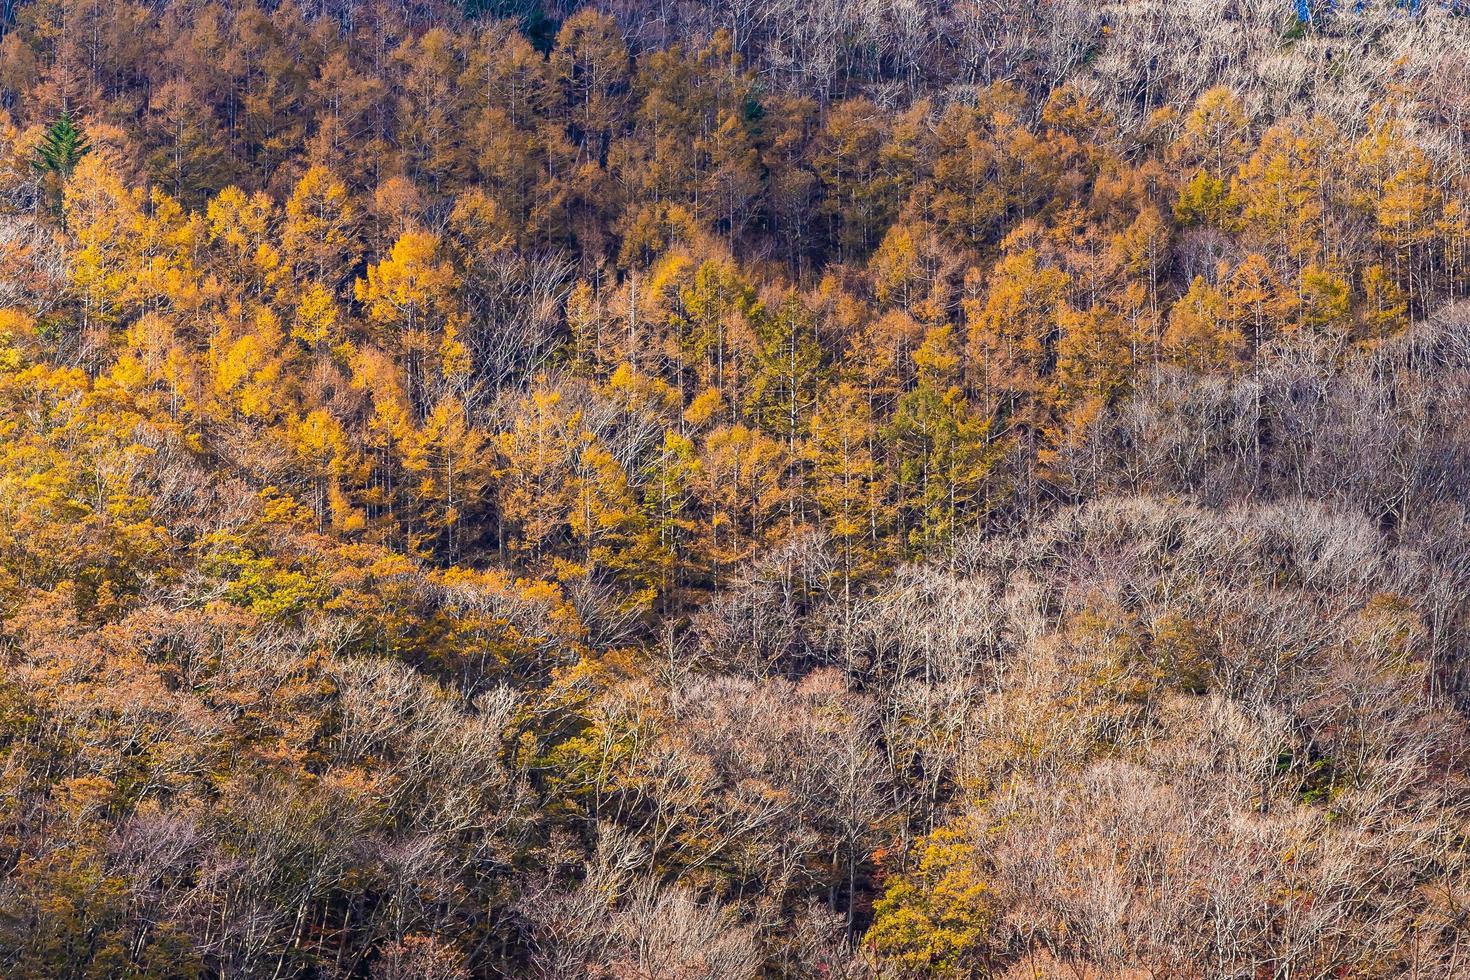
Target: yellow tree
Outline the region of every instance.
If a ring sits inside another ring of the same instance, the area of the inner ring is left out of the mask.
[[[900,222],[890,226],[881,243],[869,262],[869,271],[872,276],[875,296],[881,304],[892,304],[912,312],[920,300],[927,298],[929,281],[934,277],[922,249],[924,235],[922,227]]]
[[[385,518],[390,532],[397,532],[399,518],[407,518],[411,513],[406,506],[403,461],[412,449],[417,433],[413,410],[406,391],[402,370],[387,354],[375,348],[364,348],[354,352],[351,359],[351,388],[366,394],[371,407],[360,439],[370,459],[370,478],[363,494],[370,519]]]
[[[874,907],[874,920],[865,938],[885,960],[897,966],[904,976],[966,979],[990,972],[984,969],[994,912],[990,886],[985,878],[981,851],[974,843],[972,830],[962,825],[939,827],[918,844],[918,861],[914,870],[895,877]]]
[[[696,202],[708,202],[716,227],[724,231],[728,239],[734,240],[745,230],[755,211],[754,204],[762,188],[762,178],[758,152],[749,125],[738,112],[726,109],[720,111],[713,132],[699,142],[699,147],[707,157],[707,172],[696,198]]]
[[[1218,179],[1223,178],[1235,169],[1248,151],[1250,132],[1249,119],[1241,101],[1227,86],[1216,86],[1202,93],[1185,120],[1181,132],[1170,148],[1170,155],[1181,167],[1200,168],[1200,172]]]
[[[792,293],[760,318],[757,329],[757,346],[747,397],[747,415],[769,433],[786,440],[788,455],[794,460],[797,455],[797,445],[816,401],[821,371],[822,350],[816,338],[814,316],[798,294]]]
[[[541,384],[516,405],[508,427],[498,434],[504,476],[498,488],[502,542],[509,552],[534,566],[540,566],[556,552],[575,504],[576,494],[568,478],[571,457],[579,439],[580,417],[564,406],[561,392]]]
[[[138,251],[145,224],[141,193],[126,188],[105,153],[97,152],[81,158],[65,188],[63,210],[68,228],[75,238],[71,276],[72,286],[79,299],[81,318],[80,327],[84,345],[101,345],[111,324],[122,314],[124,301],[138,275]]]
[[[665,581],[672,556],[659,539],[659,529],[650,525],[620,461],[590,433],[572,459],[572,481],[576,493],[575,506],[569,516],[569,528],[577,560],[563,566],[558,573],[565,579],[569,573],[598,582],[610,579],[629,590],[621,605],[622,611],[650,609],[661,583]]]
[[[297,184],[286,204],[281,234],[280,252],[295,281],[315,281],[334,291],[341,288],[347,275],[362,254],[358,238],[358,213],[344,184],[325,167],[316,166],[309,169]]]
[[[1433,244],[1443,206],[1428,157],[1393,119],[1379,121],[1356,147],[1362,184],[1361,200],[1373,213],[1384,270],[1391,264],[1394,280],[1403,286],[1409,311],[1424,307],[1427,300],[1429,270]]]
[[[1227,231],[1232,225],[1236,202],[1229,192],[1225,180],[1200,170],[1181,188],[1173,208],[1173,213],[1177,222],[1184,226],[1201,225]]]
[[[1127,276],[1146,285],[1150,313],[1158,314],[1159,309],[1159,281],[1170,256],[1170,227],[1162,213],[1156,207],[1144,206],[1128,228],[1113,238],[1112,247],[1116,254],[1114,260]]]
[[[404,41],[393,56],[404,68],[401,84],[402,100],[397,138],[405,150],[406,162],[413,173],[427,179],[436,191],[449,181],[462,178],[468,171],[464,142],[459,136],[458,122],[467,112],[462,86],[465,75],[465,40],[442,27],[435,26],[418,36]]]
[[[882,152],[884,137],[882,113],[866,99],[839,102],[829,110],[814,164],[816,172],[826,190],[820,207],[830,223],[831,236],[844,255],[863,253],[877,242],[896,211],[899,199],[900,183],[884,165]]]
[[[1251,253],[1236,266],[1226,283],[1225,292],[1228,320],[1242,336],[1251,338],[1252,354],[1259,354],[1263,344],[1278,333],[1285,325],[1295,304],[1295,296],[1282,287],[1268,261],[1258,253]]]
[[[1075,89],[1064,86],[1055,91],[1042,113],[1047,132],[1040,136],[1019,121],[1025,110],[1025,99],[1017,88],[1003,83],[977,90],[975,105],[952,102],[933,126],[927,154],[932,158],[931,179],[916,187],[916,200],[923,200],[933,222],[948,242],[967,249],[978,249],[999,238],[1010,216],[1041,211],[1068,161],[1081,165],[1086,154],[1079,144],[1077,134],[1107,122]]]
[[[137,247],[136,274],[126,293],[132,305],[145,310],[172,309],[181,319],[198,321],[213,287],[205,284],[195,261],[203,250],[206,234],[203,217],[187,211],[174,199],[156,188],[149,195]]]
[[[275,202],[265,193],[247,194],[231,185],[220,192],[206,204],[206,222],[210,239],[219,249],[223,260],[218,271],[226,280],[242,281],[249,296],[258,299],[284,283],[282,258],[273,241],[277,216]]]
[[[850,599],[852,582],[875,569],[881,557],[880,542],[888,530],[887,482],[879,462],[874,456],[875,424],[864,392],[850,382],[838,382],[825,390],[810,423],[810,435],[803,447],[803,456],[810,468],[810,493],[841,559],[844,596]]]
[[[1383,266],[1375,264],[1364,270],[1362,277],[1363,305],[1363,316],[1368,337],[1374,339],[1389,336],[1406,324],[1409,307],[1406,295]]]
[[[500,466],[499,491],[502,531],[509,552],[566,580],[610,581],[627,588],[626,606],[642,608],[651,602],[665,571],[666,555],[637,500],[625,469],[601,442],[580,408],[568,403],[562,392],[542,382],[514,407],[509,426],[499,434]]]
[[[753,554],[758,548],[774,544],[789,508],[791,493],[784,480],[789,469],[785,447],[759,430],[739,424],[716,427],[701,442],[697,469],[692,473],[695,493],[705,516],[698,526],[703,532],[699,552],[713,572],[717,584],[723,581],[729,568]]]
[[[312,351],[321,354],[342,341],[341,315],[335,298],[329,289],[317,282],[310,282],[302,285],[291,328],[291,335]]]
[[[417,550],[439,550],[450,562],[457,559],[465,543],[465,528],[473,528],[475,512],[485,506],[487,489],[496,472],[490,436],[469,423],[463,403],[451,394],[438,401],[406,448],[403,465],[416,505],[409,546]]]
[[[364,478],[364,463],[341,426],[327,411],[318,409],[294,420],[288,431],[288,443],[308,482],[308,498],[320,528],[330,527],[345,534],[360,531],[365,525],[365,514],[352,505],[350,494]]]
[[[629,78],[629,59],[626,45],[615,20],[603,13],[584,8],[567,19],[560,29],[550,59],[552,71],[561,88],[573,135],[596,162],[605,162],[612,133],[619,125],[626,111],[626,94]]]
[[[1027,393],[1036,389],[1043,375],[1057,335],[1057,311],[1071,280],[1064,271],[1044,266],[1036,249],[1029,248],[1004,256],[992,272],[984,302],[972,301],[966,304],[971,366],[980,388],[988,394],[992,392]]]
[[[148,312],[131,323],[126,332],[126,348],[119,355],[111,371],[112,378],[126,390],[176,419],[184,413],[197,410],[199,364],[186,345],[172,316],[165,313]],[[155,392],[157,398],[148,397],[147,391]]]
[[[1332,268],[1313,264],[1304,269],[1301,276],[1299,288],[1298,322],[1302,328],[1332,331],[1339,331],[1348,329],[1351,313],[1351,289],[1345,277]]]
[[[643,477],[643,502],[659,547],[670,558],[664,570],[663,592],[666,596],[680,584],[688,551],[695,539],[699,523],[694,494],[699,467],[698,451],[694,440],[683,433],[670,429],[664,432],[662,442],[645,466]]]
[[[1455,192],[1449,195],[1437,222],[1435,231],[1439,246],[1438,262],[1433,263],[1440,273],[1437,285],[1442,294],[1458,297],[1464,294],[1464,273],[1467,258],[1470,254],[1470,211],[1465,198],[1466,186],[1463,180],[1457,183]]]
[[[1058,314],[1060,336],[1058,342],[1054,389],[1057,403],[1064,407],[1087,401],[1107,405],[1128,389],[1136,368],[1133,355],[1138,346],[1130,334],[1128,322],[1114,310],[1101,304],[1080,311],[1064,303]]]
[[[1258,147],[1233,178],[1230,195],[1239,203],[1242,231],[1248,244],[1302,270],[1328,253],[1326,226],[1329,215],[1323,177],[1329,166],[1328,151],[1324,145],[1325,134],[1314,128],[1279,123],[1264,134]]]
[[[898,503],[907,520],[908,542],[916,551],[939,549],[948,553],[962,529],[985,511],[987,478],[999,452],[999,442],[993,438],[991,420],[976,413],[962,393],[959,350],[952,326],[946,324],[931,328],[913,357],[918,370],[918,384],[901,398],[885,433],[897,461]]]
[[[283,326],[274,311],[261,305],[243,315],[219,318],[210,342],[209,357],[213,413],[222,418],[243,419],[261,423],[275,421],[288,406],[292,394],[285,382],[287,365],[292,355]]]
[[[914,375],[913,353],[924,340],[924,327],[913,316],[901,311],[893,311],[874,317],[864,312],[864,318],[843,350],[840,368],[841,377],[852,382],[862,391],[874,419],[885,418],[891,413],[897,400],[912,382]]]
[[[1238,365],[1242,352],[1242,337],[1230,318],[1226,299],[1220,289],[1210,283],[1201,275],[1193,280],[1188,291],[1171,310],[1164,340],[1166,354],[1174,363],[1200,370],[1232,369]]]
[[[683,318],[668,321],[677,329],[681,349],[688,358],[701,385],[718,389],[734,404],[738,404],[745,372],[741,353],[753,344],[751,320],[760,320],[762,311],[753,287],[741,276],[734,263],[728,260],[708,260],[699,264],[686,284],[679,288],[678,299]]]
[[[453,349],[464,319],[457,306],[458,277],[451,262],[440,257],[440,241],[437,235],[422,231],[408,231],[397,240],[387,258],[367,268],[365,277],[356,281],[355,296],[362,303],[369,323],[376,327],[376,341],[400,357],[406,373],[409,397],[419,411],[426,412],[436,368],[442,373],[455,372],[465,366],[446,362],[462,358],[462,349]]]

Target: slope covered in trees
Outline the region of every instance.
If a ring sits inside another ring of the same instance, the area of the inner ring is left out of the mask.
[[[1470,585],[1469,23],[1456,3],[810,3],[142,4],[33,0],[4,6],[0,42],[0,975],[19,977],[463,978],[1454,977],[1470,971],[1467,589]]]

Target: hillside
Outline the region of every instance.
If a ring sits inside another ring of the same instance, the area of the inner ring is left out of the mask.
[[[757,978],[1451,978],[1470,974],[1470,618],[1470,18],[1457,2],[926,0],[412,4],[21,0],[0,7],[0,977],[42,978],[753,980]]]

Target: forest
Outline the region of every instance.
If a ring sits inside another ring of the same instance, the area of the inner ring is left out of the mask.
[[[1308,980],[1470,977],[1470,9],[1448,0],[0,0],[0,977],[22,980],[921,980]]]

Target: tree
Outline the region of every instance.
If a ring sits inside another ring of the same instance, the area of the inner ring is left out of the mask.
[[[1239,97],[1228,87],[1216,86],[1202,93],[1185,120],[1183,130],[1170,149],[1170,155],[1183,167],[1201,167],[1200,173],[1219,180],[1228,176],[1240,163],[1249,149],[1249,120]]]
[[[749,384],[747,417],[754,419],[765,431],[785,441],[789,456],[795,458],[799,442],[816,401],[822,365],[822,351],[816,337],[813,314],[798,295],[791,294],[758,321],[756,354]]]
[[[692,380],[700,387],[714,387],[741,409],[751,367],[747,353],[755,340],[751,326],[765,323],[764,309],[751,285],[731,261],[710,259],[696,265],[677,253],[660,262],[646,287],[646,295],[656,322],[661,319],[676,367],[676,386],[683,388]]]
[[[988,126],[992,119],[980,108],[954,103],[946,111],[935,130],[935,158],[933,168],[933,207],[938,227],[957,245],[973,248],[986,244],[1009,210],[1005,182],[996,178],[1003,164],[1000,158],[1002,152]]]
[[[1100,304],[1084,310],[1077,310],[1065,304],[1058,313],[1060,336],[1057,345],[1056,394],[1059,404],[1066,405],[1092,399],[1103,405],[1109,404],[1123,395],[1131,384],[1136,370],[1134,354],[1139,345],[1130,334],[1127,321],[1115,311]]]
[[[1299,287],[1298,321],[1303,328],[1321,330],[1338,331],[1348,328],[1351,309],[1351,289],[1345,278],[1331,268],[1312,264],[1303,269]]]
[[[1207,371],[1232,368],[1238,364],[1242,353],[1242,337],[1230,317],[1226,298],[1219,288],[1200,276],[1194,279],[1188,291],[1176,304],[1171,312],[1164,338],[1164,346],[1168,357],[1177,364]]]
[[[422,427],[410,443],[403,464],[406,476],[412,481],[418,512],[410,545],[413,550],[435,547],[452,562],[458,558],[474,528],[482,525],[477,515],[486,508],[487,489],[496,474],[490,436],[468,423],[463,404],[453,395],[442,398],[425,419]]]
[[[676,431],[666,430],[660,445],[646,465],[643,477],[643,506],[650,517],[652,530],[656,533],[659,547],[670,556],[662,585],[662,592],[666,598],[680,584],[690,559],[690,549],[696,537],[698,525],[694,496],[699,464],[696,445],[692,439]]]
[[[927,286],[930,276],[926,267],[925,256],[921,254],[921,229],[902,223],[895,223],[888,230],[869,262],[874,281],[874,293],[880,303],[892,303],[903,309],[913,310],[921,300],[927,298]]]
[[[1363,312],[1368,334],[1372,339],[1390,336],[1407,323],[1407,315],[1409,308],[1408,297],[1381,265],[1373,265],[1364,270],[1362,277]]]
[[[574,139],[587,150],[593,162],[600,164],[606,161],[612,134],[621,122],[626,109],[626,93],[629,77],[628,51],[617,24],[610,16],[584,8],[567,19],[559,31],[549,62],[562,91]]]
[[[210,351],[212,414],[221,419],[243,419],[261,422],[275,421],[286,411],[290,400],[287,365],[294,352],[279,317],[270,307],[257,307],[251,316],[238,323],[226,324],[211,340]]]
[[[318,409],[297,420],[289,428],[288,441],[298,457],[310,483],[308,498],[320,527],[329,526],[348,534],[363,530],[366,517],[359,508],[354,507],[349,494],[358,488],[365,476],[361,455],[351,444],[344,429],[328,412]]]
[[[1324,178],[1330,171],[1324,144],[1331,137],[1316,128],[1278,123],[1264,134],[1257,149],[1240,168],[1231,183],[1231,197],[1239,202],[1241,223],[1246,239],[1260,250],[1295,265],[1298,272],[1322,257],[1329,243],[1325,228],[1331,212],[1326,205]]]
[[[427,413],[438,381],[463,381],[471,370],[458,337],[465,323],[457,301],[459,279],[451,262],[440,257],[441,242],[438,236],[424,231],[408,231],[398,238],[386,259],[369,266],[364,277],[354,284],[355,298],[363,304],[369,323],[378,329],[374,340],[399,356],[405,368],[410,399],[420,413]]]
[[[900,188],[897,180],[882,168],[883,133],[875,106],[864,100],[852,100],[837,104],[828,113],[814,165],[817,174],[826,190],[821,207],[829,222],[830,236],[844,255],[862,255],[880,240],[896,210]]]
[[[209,240],[222,247],[224,263],[219,271],[225,277],[243,281],[248,294],[257,299],[267,298],[283,285],[289,268],[283,265],[281,254],[275,243],[276,223],[279,217],[279,206],[268,195],[259,192],[249,195],[231,184],[208,201],[204,213]]]
[[[1286,323],[1295,303],[1295,297],[1282,287],[1268,261],[1259,253],[1250,253],[1232,272],[1225,286],[1228,318],[1242,337],[1250,337],[1252,356],[1261,357],[1263,344],[1280,332]]]
[[[1174,205],[1173,212],[1176,221],[1185,226],[1201,225],[1223,230],[1229,229],[1235,212],[1235,201],[1230,197],[1225,180],[1200,170],[1181,189]]]
[[[859,388],[847,381],[828,386],[810,422],[811,432],[802,452],[810,467],[810,494],[841,557],[843,594],[851,602],[853,582],[878,568],[882,554],[881,542],[889,530],[888,482],[872,452],[876,442],[875,425],[868,402]]]
[[[933,549],[948,554],[960,532],[984,512],[987,478],[999,451],[991,432],[991,419],[976,416],[959,388],[959,354],[950,325],[931,328],[913,357],[919,372],[918,385],[901,397],[885,434],[897,457],[899,505],[906,517],[909,545],[918,553]]]
[[[358,237],[358,208],[351,202],[346,186],[325,167],[316,166],[309,169],[296,185],[286,204],[280,247],[282,258],[300,281],[315,281],[334,291],[340,289],[362,253]]]
[[[66,186],[62,207],[66,222],[76,241],[70,285],[79,296],[81,309],[80,326],[84,343],[95,344],[101,340],[99,333],[109,328],[126,307],[139,273],[139,247],[145,222],[142,194],[125,186],[105,154],[94,154],[83,157]]]
[[[1005,393],[1024,394],[1035,391],[1049,369],[1057,333],[1057,310],[1071,279],[1064,271],[1045,265],[1034,247],[1007,254],[998,262],[989,279],[984,301],[972,300],[966,306],[970,362],[978,387],[988,395]]]
[[[697,200],[709,201],[716,224],[731,242],[740,237],[754,216],[755,204],[763,185],[757,149],[744,111],[723,110],[719,115],[714,131],[700,146],[708,158],[707,174]]]
[[[1398,125],[1391,121],[1381,121],[1357,145],[1358,164],[1363,171],[1362,203],[1373,212],[1380,248],[1387,252],[1379,266],[1392,264],[1394,280],[1404,292],[1410,313],[1422,307],[1421,296],[1427,292],[1430,273],[1427,268],[1437,217],[1443,206],[1438,189],[1433,179],[1430,159]]]
[[[693,474],[695,492],[705,515],[697,525],[703,533],[698,553],[713,571],[716,584],[725,580],[730,570],[757,550],[774,544],[779,535],[780,517],[790,518],[793,501],[788,479],[790,464],[783,445],[758,430],[739,423],[716,427],[705,436],[699,447],[698,467]]]
[[[54,185],[54,192],[59,195],[59,184],[71,176],[78,162],[93,150],[83,131],[75,122],[69,110],[63,110],[59,117],[48,126],[34,152],[31,162],[32,168],[46,180]]]
[[[467,147],[457,136],[456,121],[466,114],[462,85],[465,78],[466,41],[441,27],[432,27],[415,39],[406,40],[394,55],[405,67],[401,88],[405,105],[400,114],[402,124],[397,135],[406,151],[406,170],[436,191],[462,179],[469,171]]]
[[[899,967],[904,976],[923,977],[968,978],[984,975],[992,917],[991,888],[983,874],[980,856],[965,826],[938,828],[920,843],[917,866],[913,871],[896,877],[874,909],[874,921],[866,936],[877,951]]]
[[[601,442],[582,409],[569,402],[564,392],[543,383],[517,403],[508,426],[499,433],[500,469],[498,484],[503,536],[511,553],[565,581],[612,582],[625,590],[619,601],[624,610],[648,608],[663,580],[668,553],[660,545],[657,528],[651,527],[622,465]]]
[[[149,156],[150,171],[160,179],[167,179],[172,196],[194,203],[205,199],[212,190],[226,183],[230,170],[228,158],[228,139],[217,122],[213,106],[208,102],[198,83],[185,78],[169,80],[153,92],[149,101],[148,128],[155,134],[159,149]]]
[[[1146,282],[1150,313],[1157,315],[1159,308],[1159,285],[1171,256],[1171,230],[1165,217],[1156,207],[1145,206],[1127,229],[1115,237],[1113,241],[1122,268],[1129,276],[1141,278]]]

